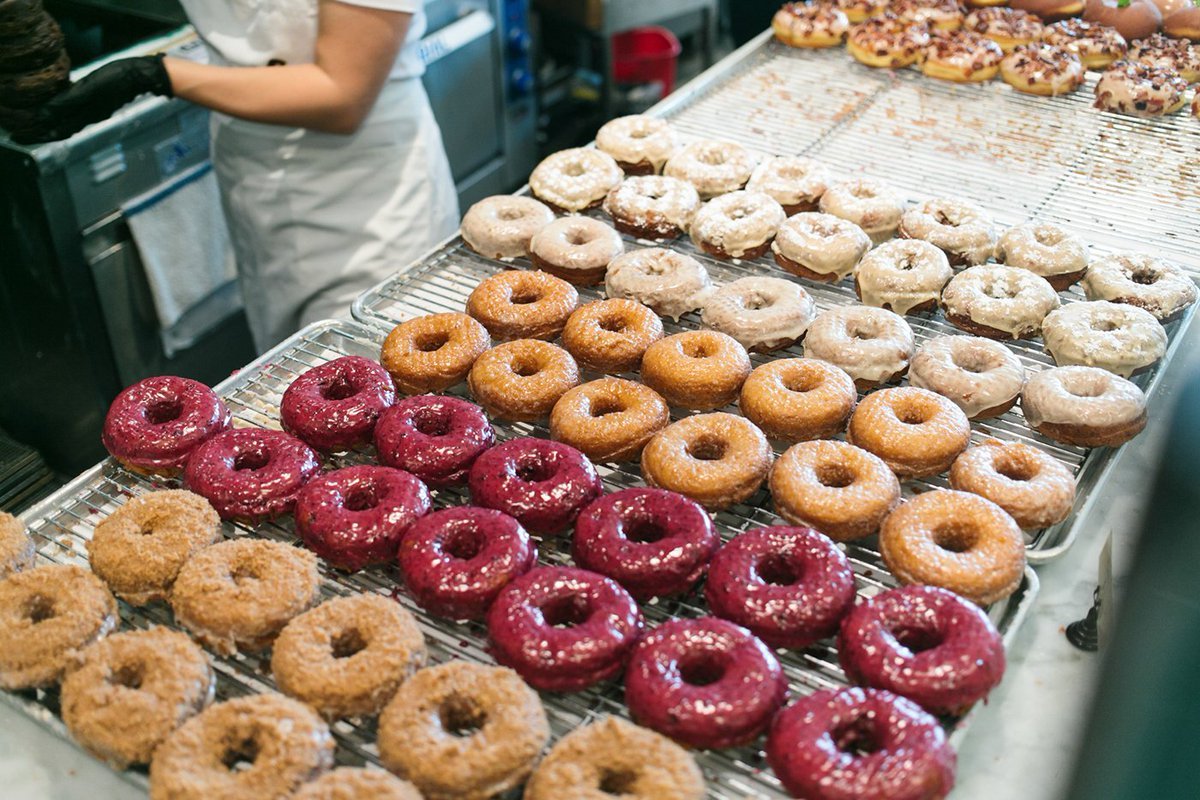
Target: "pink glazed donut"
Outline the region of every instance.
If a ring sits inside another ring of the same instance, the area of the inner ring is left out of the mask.
[[[434,615],[455,620],[481,620],[501,590],[513,580],[536,566],[537,551],[528,534],[516,519],[496,510],[470,507],[457,507],[437,511],[419,520],[410,527],[401,544],[398,555],[399,566],[410,591],[422,608]]]
[[[1001,681],[1005,668],[1005,653],[1000,635],[979,607],[944,589],[917,585],[891,589],[856,607],[843,621],[838,642],[839,661],[850,680],[861,685],[884,689],[908,698],[935,714],[957,714],[984,697]]]
[[[170,376],[160,376],[145,379],[126,388],[114,399],[107,413],[102,432],[102,442],[109,453],[129,470],[145,474],[178,475],[193,450],[206,440],[230,427],[231,412],[209,387],[194,380]]]
[[[695,619],[676,619],[663,623],[644,637],[632,654],[625,680],[627,705],[635,721],[690,747],[706,749],[734,747],[749,743],[765,729],[786,698],[788,685],[776,657],[766,645],[743,627],[712,616]]]
[[[188,459],[184,477],[185,486],[208,500],[223,519],[237,519],[253,523],[291,512],[301,488],[322,470],[317,453],[302,441],[282,431],[253,428],[231,429],[215,435],[196,448]]]
[[[460,485],[465,482],[469,470],[476,458],[494,444],[494,431],[481,408],[457,397],[434,395],[419,395],[403,399],[382,414],[375,430],[375,443],[380,461],[387,465],[408,471],[434,487]]]
[[[487,616],[488,629],[497,663],[514,669],[531,686],[539,690],[562,692],[579,691],[619,674],[642,630],[643,620],[636,602],[618,583],[593,572],[567,567],[538,567],[513,581],[499,593]]]
[[[469,493],[476,504],[502,511],[514,517],[530,532],[541,535],[559,534],[570,526],[582,508],[602,493],[602,482],[595,468],[582,452],[565,444],[536,438],[516,438],[497,445],[481,455],[472,466],[468,478]]]
[[[854,576],[848,559],[830,539],[811,528],[774,526],[759,528],[740,534],[723,546],[711,563],[705,594],[713,614],[746,627],[772,647],[804,648],[836,633],[840,622],[853,607],[856,594]]]
[[[316,449],[324,451],[343,451],[369,441],[380,414],[395,402],[395,388],[389,373],[376,362],[360,356],[345,356],[306,371],[294,380],[284,393],[280,405],[280,417],[283,428]]]
[[[769,765],[792,796],[809,800],[942,800],[953,788],[956,757],[938,721],[916,704],[885,690],[850,688],[820,691],[801,699],[777,715],[769,733],[766,752]]]
[[[306,546],[335,567],[352,572],[369,565],[388,563],[394,559],[401,540],[411,524],[431,511],[431,498],[425,485],[409,473],[388,467],[360,465],[334,470],[310,481],[299,492],[294,514],[297,532]]]

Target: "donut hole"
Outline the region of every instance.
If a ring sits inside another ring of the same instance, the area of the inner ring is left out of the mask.
[[[445,436],[449,431],[450,425],[450,415],[439,409],[424,407],[417,410],[412,417],[413,428],[422,434],[433,437]]]
[[[1121,329],[1121,325],[1115,321],[1110,319],[1101,319],[1093,321],[1092,326],[1093,330],[1100,332],[1113,332]]]
[[[548,480],[554,476],[555,471],[550,465],[540,458],[535,456],[522,459],[515,465],[515,475],[520,479],[527,482],[535,483]]]
[[[108,682],[113,685],[135,690],[140,689],[145,676],[142,663],[121,665],[108,676]]]
[[[479,531],[470,528],[464,529],[453,529],[448,535],[443,545],[443,551],[448,555],[458,560],[468,561],[478,556],[482,549],[483,543]]]
[[[627,327],[623,319],[615,315],[613,316],[606,316],[599,319],[597,323],[599,328],[604,331],[612,333],[624,333]]]
[[[842,722],[836,726],[830,731],[830,735],[838,749],[842,752],[855,757],[860,757],[872,754],[882,749],[875,723],[873,719],[864,713]]]
[[[944,637],[935,630],[916,627],[897,627],[890,631],[895,640],[912,653],[916,654],[939,647],[944,642]]]
[[[352,488],[345,493],[344,506],[347,510],[357,512],[373,509],[378,506],[380,498],[379,488],[373,483],[366,483]]]
[[[703,149],[698,152],[696,156],[698,162],[711,166],[720,166],[726,164],[726,155],[721,151],[717,149]]]
[[[338,375],[331,381],[325,384],[320,387],[320,394],[323,399],[330,400],[342,400],[355,396],[358,392],[345,375]]]
[[[355,627],[351,627],[336,635],[331,642],[331,652],[334,659],[344,659],[352,657],[366,649],[367,644],[360,630]]]
[[[709,652],[693,652],[685,655],[679,663],[679,671],[681,679],[689,685],[700,687],[712,685],[720,681],[725,675],[726,667],[723,659],[717,654]]]
[[[515,221],[523,219],[525,216],[525,212],[516,208],[503,208],[497,212],[497,218],[502,221]]]
[[[901,271],[905,271],[906,272],[915,270],[919,268],[920,264],[916,258],[910,255],[904,255],[897,261],[895,266]]]
[[[260,581],[262,577],[261,573],[257,566],[253,564],[238,564],[230,571],[230,580],[235,584],[240,587],[247,583]]]
[[[1049,247],[1057,246],[1063,239],[1063,233],[1053,228],[1036,228],[1033,234],[1035,240],[1038,244]]]
[[[1019,292],[1016,288],[1006,282],[990,281],[981,282],[981,290],[984,295],[993,299],[1007,300],[1012,299],[1018,296]]]
[[[873,199],[877,197],[877,193],[874,187],[860,184],[852,187],[850,191],[851,196],[858,199],[867,200]]]
[[[951,214],[944,209],[937,209],[932,214],[934,221],[940,225],[952,227],[956,227],[963,223],[956,215]]]
[[[514,375],[526,378],[536,376],[541,370],[541,365],[531,359],[519,358],[512,363],[511,369]]]
[[[972,351],[967,353],[957,352],[952,353],[951,360],[954,365],[967,372],[974,374],[981,374],[990,371],[992,368],[991,360],[985,355],[981,353]]]
[[[724,459],[728,450],[726,441],[710,436],[701,436],[687,445],[687,452],[692,458],[702,461],[718,461]]]
[[[796,584],[802,577],[801,573],[792,562],[779,553],[768,553],[755,566],[756,573],[765,583],[780,586],[791,586]]]
[[[520,287],[514,290],[510,298],[510,302],[515,305],[521,305],[532,304],[541,300],[542,296],[537,290],[533,288]]]
[[[1081,383],[1064,384],[1063,387],[1066,392],[1073,396],[1083,398],[1089,398],[1098,397],[1104,394],[1104,386],[1097,382],[1085,382]]]
[[[242,772],[252,769],[259,754],[259,744],[253,739],[246,739],[231,745],[227,746],[221,758],[222,763],[229,772]]]
[[[578,162],[570,162],[563,167],[563,174],[570,177],[580,177],[586,174],[587,171],[584,165]]]
[[[1130,279],[1135,283],[1141,285],[1152,285],[1158,282],[1160,275],[1155,271],[1144,269],[1135,270],[1130,276]]]
[[[445,331],[429,331],[417,335],[414,339],[414,346],[417,351],[429,353],[436,352],[445,346],[449,342],[450,338],[449,333]]]
[[[849,337],[856,340],[867,341],[873,340],[877,338],[876,332],[871,328],[852,323],[847,329],[847,333]]]
[[[817,481],[823,486],[830,488],[845,488],[854,484],[856,480],[855,473],[844,464],[837,462],[822,462],[817,464],[814,471]]]
[[[681,344],[681,352],[687,357],[697,359],[704,359],[712,357],[716,354],[715,349],[707,339],[687,338]]]
[[[626,540],[637,543],[656,543],[667,537],[667,530],[657,520],[649,518],[637,518],[626,521],[622,526],[621,532]]]
[[[958,520],[940,523],[932,531],[934,544],[940,548],[952,553],[962,553],[970,551],[977,545],[979,538],[979,530],[974,526]]]
[[[438,709],[438,715],[439,721],[444,731],[452,736],[463,738],[470,737],[481,731],[487,723],[488,719],[486,712],[474,701],[470,698],[457,695],[451,695],[442,702]]]
[[[233,464],[234,471],[252,471],[264,468],[270,462],[270,455],[262,448],[254,448],[240,452],[234,457]]]
[[[601,793],[616,796],[635,795],[637,781],[637,774],[629,770],[614,770],[603,766],[598,787]]]
[[[1022,482],[1032,480],[1038,473],[1035,463],[1029,460],[1006,457],[1000,457],[995,460],[994,464],[996,472],[1002,476],[1011,480]]]
[[[592,610],[589,602],[584,597],[577,595],[572,595],[564,597],[553,598],[540,608],[545,624],[557,628],[571,628],[582,624],[590,618]]]
[[[743,298],[743,302],[744,306],[747,310],[754,311],[766,309],[775,305],[774,299],[758,293],[750,293]]]
[[[54,599],[36,593],[25,602],[24,615],[30,622],[37,624],[53,618],[57,615]]]
[[[566,233],[565,239],[568,244],[574,246],[582,246],[591,242],[593,238],[589,232],[581,229],[572,229]]]
[[[153,401],[147,405],[145,412],[146,421],[155,425],[164,424],[178,419],[182,414],[183,408],[182,403],[179,399],[173,398]]]
[[[933,409],[923,404],[905,403],[896,405],[893,410],[896,417],[899,421],[905,424],[914,426],[923,424],[929,421],[934,416]]]
[[[727,217],[732,220],[740,220],[753,215],[754,211],[751,207],[744,205],[734,205],[727,210]]]
[[[589,413],[591,417],[598,418],[613,414],[624,412],[627,406],[617,398],[607,396],[593,399],[590,405]]]
[[[782,380],[783,387],[788,391],[794,393],[805,393],[813,391],[817,389],[822,385],[822,381],[819,376],[815,375],[805,370],[804,372],[792,373],[785,375]]]

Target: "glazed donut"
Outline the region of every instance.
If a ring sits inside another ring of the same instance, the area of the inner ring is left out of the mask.
[[[1070,469],[1050,455],[1028,444],[988,440],[981,445],[968,448],[953,464],[949,476],[950,488],[980,495],[1000,506],[1024,529],[1042,529],[1064,521],[1071,513],[1075,501],[1076,482]]]
[[[814,441],[799,443],[789,448],[772,467],[769,485],[776,512],[785,520],[795,525],[812,526],[836,541],[850,541],[866,538],[877,531],[885,518],[900,503],[901,487],[896,476],[882,459],[864,450],[840,441]]]
[[[340,767],[303,786],[292,796],[292,800],[423,800],[422,795],[413,785],[381,770],[360,768]]]
[[[495,440],[494,431],[481,408],[457,397],[424,395],[403,399],[381,416],[375,432],[375,446],[380,463],[412,474],[430,487],[440,488],[464,484],[470,466],[481,453],[493,445]]]
[[[242,538],[223,542],[201,550],[185,563],[174,584],[170,600],[176,622],[191,632],[194,638],[218,654],[231,656],[240,651],[255,652],[267,649],[288,622],[318,603],[320,583],[316,555],[305,550],[278,542],[260,539]]]
[[[624,243],[617,231],[599,220],[581,216],[571,216],[559,219],[542,228],[532,239],[530,245],[530,260],[536,268],[576,285],[586,286],[602,282],[609,263],[624,251]]]
[[[270,664],[272,674],[280,691],[307,704],[328,720],[369,716],[379,713],[391,699],[401,684],[425,664],[427,657],[425,641],[415,619],[396,602],[385,596],[367,593],[331,599],[291,620],[283,629],[274,643]]]
[[[1045,349],[1059,366],[1072,365],[1096,366],[1126,377],[1154,365],[1165,353],[1167,342],[1166,332],[1152,313],[1135,306],[1104,301],[1089,301],[1069,304],[1047,315],[1043,323],[1043,337]]]
[[[927,25],[931,32],[944,31],[956,31],[963,26],[964,12],[957,0],[895,0],[888,5],[888,11],[894,14],[906,23]]]
[[[1186,80],[1173,71],[1125,61],[1119,61],[1103,73],[1095,87],[1095,108],[1145,118],[1161,116],[1178,111],[1185,103]],[[1150,6],[1149,0],[1132,4],[1139,7]]]
[[[547,273],[538,271],[510,270],[493,275],[480,282],[468,297],[466,308],[469,315],[480,322],[497,341],[508,341],[526,338],[552,340],[560,334],[568,318],[578,306],[578,292],[570,283]]]
[[[947,33],[935,33],[921,55],[919,61],[922,72],[930,77],[957,82],[981,82],[991,80],[999,71],[1004,52],[995,42],[979,34],[964,30],[959,30]]]
[[[503,343],[485,353],[477,360],[468,377],[468,386],[473,397],[494,418],[513,421],[533,421],[545,418],[560,398],[580,381],[578,368],[571,355],[558,346],[536,339],[524,339]]]
[[[399,393],[409,395],[442,391],[463,381],[475,361],[490,346],[488,330],[472,317],[461,313],[453,312],[427,315],[409,320],[395,327],[387,336],[381,350],[381,363],[391,376]]]
[[[618,581],[638,602],[686,593],[702,578],[720,542],[711,519],[700,505],[679,494],[659,489],[629,488],[599,498],[584,509],[577,521],[572,541],[572,559],[581,567]]]
[[[738,535],[721,547],[713,559],[705,589],[705,597],[713,614],[747,628],[770,647],[802,649],[836,633],[841,620],[854,605],[856,594],[854,575],[848,559],[830,539],[812,528],[772,526],[753,529]]]
[[[882,308],[902,315],[927,313],[936,310],[941,291],[954,274],[946,255],[936,245],[917,239],[887,241],[866,254],[854,270],[855,293],[865,305]]]
[[[532,774],[524,790],[524,800],[561,800],[567,798],[598,800],[616,794],[631,800],[703,800],[706,794],[704,777],[692,756],[684,749],[658,734],[615,717],[605,716],[598,721],[571,731],[555,744]]]
[[[285,391],[280,402],[280,418],[283,428],[314,448],[325,451],[343,451],[370,441],[379,415],[395,402],[395,387],[388,371],[375,361],[357,356],[344,356],[303,372]]]
[[[1089,300],[1102,300],[1139,307],[1149,312],[1164,324],[1182,315],[1197,299],[1197,288],[1193,281],[1180,267],[1151,256],[1132,253],[1118,253],[1099,258],[1090,264],[1082,286]]]
[[[905,206],[904,198],[890,186],[874,179],[864,178],[831,185],[822,197],[819,205],[820,211],[852,222],[863,230],[877,244],[891,237],[899,225]],[[921,42],[918,47],[923,47],[926,42]]]
[[[641,462],[642,475],[648,485],[674,491],[694,499],[711,511],[718,511],[749,499],[761,486],[769,471],[773,456],[769,443],[763,433],[746,419],[732,414],[719,412],[686,417],[670,425],[654,437],[643,451]]]
[[[676,178],[654,175],[629,177],[607,195],[603,205],[604,211],[611,217],[616,228],[623,233],[640,239],[659,240],[674,239],[686,232],[701,204],[700,196],[691,183]]]
[[[773,258],[781,268],[800,277],[824,283],[836,283],[849,275],[871,247],[871,239],[857,224],[829,214],[819,213],[799,213],[786,220],[780,228],[772,245]]]
[[[879,390],[866,396],[852,414],[847,431],[847,441],[878,456],[902,479],[926,477],[944,472],[969,444],[970,427],[967,417],[957,405],[942,396],[926,390],[911,386]]]
[[[925,201],[904,212],[899,223],[898,234],[902,238],[924,240],[936,246],[945,253],[951,265],[957,266],[982,264],[992,256],[996,241],[996,235],[992,221],[985,211],[976,205],[962,200],[944,199],[934,199]]]
[[[805,48],[820,48],[840,45],[844,40],[850,24],[846,15],[836,7],[829,5],[820,5],[797,2],[787,2],[776,13],[772,20],[772,26],[775,37],[786,45]]]
[[[1047,280],[1056,291],[1064,291],[1084,277],[1087,271],[1090,251],[1086,243],[1078,236],[1052,224],[1042,223],[1025,223],[1006,230],[998,239],[996,249],[996,259],[1007,265],[1028,270]]]
[[[1033,43],[1017,47],[1001,61],[1000,69],[1003,80],[1019,92],[1042,96],[1058,96],[1072,92],[1084,82],[1084,67],[1074,48],[1044,43]]]
[[[1196,11],[1197,6],[1193,3],[1184,6],[1166,15],[1163,24],[1163,30],[1167,35],[1183,39],[1188,39],[1194,42],[1200,41],[1200,12]]]
[[[718,259],[755,259],[766,253],[779,227],[787,217],[783,208],[766,193],[748,191],[733,191],[710,200],[703,205],[693,219],[689,232],[694,243],[703,251]]]
[[[1123,6],[1119,0],[1086,0],[1083,16],[1085,20],[1113,27],[1128,41],[1148,36],[1159,30],[1162,23],[1162,14],[1157,5],[1151,0],[1134,0]]]
[[[36,550],[33,539],[29,536],[23,523],[17,518],[5,512],[0,511],[0,580],[18,572],[34,568],[36,560]]]
[[[768,352],[788,347],[801,339],[816,314],[815,301],[798,283],[779,278],[754,276],[741,278],[721,287],[709,295],[702,310],[702,321],[708,327],[732,337],[749,350],[756,352]]]
[[[153,601],[166,599],[173,583],[183,564],[196,552],[223,539],[219,515],[204,498],[185,490],[161,490],[134,497],[97,524],[87,545],[89,563],[92,570],[119,597],[134,606],[143,606]]]
[[[857,400],[857,393],[852,379],[843,370],[824,361],[804,358],[790,358],[768,362],[756,368],[743,385],[739,399],[740,411],[770,438],[790,442],[831,437],[843,431]]]
[[[694,258],[664,248],[649,248],[624,254],[610,263],[605,282],[605,291],[609,298],[631,299],[643,303],[658,314],[677,320],[685,314],[700,308],[707,293],[712,290],[712,283],[705,268]]]
[[[942,293],[941,306],[947,321],[968,333],[989,338],[1015,340],[1037,336],[1047,315],[1059,307],[1061,302],[1056,291],[1046,280],[1027,270],[998,264],[986,264],[968,268],[952,278]]]
[[[1105,25],[1080,19],[1065,19],[1047,26],[1043,33],[1043,39],[1046,43],[1072,49],[1077,53],[1085,69],[1103,70],[1119,59],[1124,58],[1128,48],[1127,42],[1116,29]]]
[[[12,574],[0,582],[0,688],[9,691],[47,687],[57,683],[80,652],[112,631],[119,622],[116,600],[101,580],[85,569],[74,565],[43,565]]]
[[[671,619],[646,634],[634,650],[625,678],[625,700],[635,722],[663,734],[688,747],[710,749],[736,747],[753,741],[769,724],[776,711],[783,705],[787,694],[787,681],[773,652],[746,629],[720,618],[704,617],[693,619]]]
[[[889,10],[850,28],[847,40],[847,49],[854,58],[867,66],[893,69],[913,65],[930,40],[928,26],[923,23],[914,23],[900,18]],[[823,206],[822,210],[842,216]],[[871,230],[866,225],[862,225],[870,234]]]
[[[205,800],[218,797],[230,800],[256,800],[286,797],[333,766],[335,744],[328,727],[312,709],[300,702],[271,692],[240,697],[216,704],[187,721],[156,750],[150,767],[149,792],[151,800]]]
[[[862,306],[835,306],[817,315],[807,331],[804,346],[804,357],[827,361],[848,373],[860,390],[866,390],[898,379],[905,373],[914,350],[914,339],[912,329],[902,317],[884,309]]]
[[[1128,60],[1150,66],[1164,68],[1177,73],[1189,83],[1200,82],[1200,46],[1195,45],[1184,39],[1173,38],[1159,33],[1155,33],[1143,39],[1134,40],[1131,44],[1127,56]]]
[[[468,481],[471,498],[476,505],[499,510],[515,518],[530,532],[545,536],[558,535],[571,525],[582,508],[602,493],[603,486],[596,469],[582,453],[567,445],[538,438],[514,438],[502,443],[482,454],[471,468]]]
[[[599,129],[595,137],[596,147],[611,156],[627,176],[654,175],[662,171],[665,164],[678,146],[678,139],[672,126],[665,120],[651,116],[639,114],[620,117],[610,120]]]
[[[1012,8],[1028,12],[1044,22],[1048,22],[1072,17],[1076,17],[1084,11],[1084,0],[1011,0],[1009,4]],[[999,3],[992,3],[992,5],[999,5]]]
[[[657,392],[637,382],[607,377],[572,388],[556,403],[550,415],[549,428],[551,438],[576,448],[595,463],[637,460],[646,443],[670,422],[669,405]]]
[[[917,351],[910,364],[909,379],[912,386],[934,392],[952,401],[971,419],[987,419],[1001,416],[1014,406],[1025,381],[1025,368],[1019,359],[1004,345],[992,340],[970,336],[943,336],[926,340]]]
[[[1031,376],[1023,391],[1021,402],[1025,418],[1030,427],[1042,435],[1060,442],[1083,447],[1118,446],[1141,432],[1147,422],[1145,393],[1133,383],[1099,368],[1079,366],[1065,366],[1041,371]]]
[[[663,337],[663,326],[659,317],[647,307],[636,301],[622,298],[590,302],[571,315],[562,333],[563,346],[583,369],[608,374],[637,371],[640,367],[644,353],[649,346]]]
[[[1005,7],[990,7],[971,10],[963,22],[963,29],[986,36],[997,43],[1005,53],[1011,53],[1016,47],[1037,42],[1043,37],[1043,26],[1038,17],[1026,11]]]
[[[579,212],[599,205],[608,193],[621,182],[623,175],[620,167],[612,156],[597,149],[583,148],[572,148],[556,152],[542,160],[530,174],[529,184],[532,194],[555,211],[564,213]]]
[[[758,160],[739,144],[716,140],[700,140],[687,145],[673,153],[663,170],[665,175],[687,181],[693,184],[703,199],[708,199],[744,188]]]
[[[458,660],[422,670],[404,684],[379,720],[378,743],[381,760],[388,769],[416,785],[426,800],[488,800],[520,785],[531,772],[550,737],[549,725],[539,697],[510,670]]]
[[[747,185],[747,190],[766,194],[778,202],[789,217],[801,212],[811,212],[816,210],[820,199],[828,187],[830,179],[828,171],[815,160],[799,156],[772,156],[762,161],[755,169]],[[803,6],[797,2],[790,5],[817,10],[818,14],[831,12],[831,6]]]
[[[61,689],[61,714],[68,731],[87,751],[121,771],[133,764],[148,764],[156,748],[187,719],[204,709],[214,699],[216,676],[204,652],[184,634],[161,627],[114,634],[85,649],[76,667],[66,676]]]
[[[187,462],[184,479],[187,488],[207,499],[223,519],[243,520],[253,523],[291,512],[301,488],[321,471],[319,457],[310,447],[298,439],[281,431],[252,428],[240,428],[226,431],[207,440],[193,451]]]
[[[503,587],[536,565],[537,551],[527,532],[513,517],[496,510],[470,507],[453,507],[434,512],[413,525],[399,547],[398,563],[406,584],[419,605],[431,614],[453,620],[469,619],[482,620],[490,606]]]
[[[555,219],[554,213],[545,205],[530,197],[511,195],[495,195],[481,200],[472,205],[462,219],[460,234],[467,246],[486,258],[510,260],[527,256],[530,242],[536,233]]]
[[[147,378],[124,389],[110,405],[103,425],[102,440],[107,451],[127,469],[142,474],[172,476],[179,474],[192,451],[205,441],[230,427],[232,412],[212,390],[197,381],[169,376]]]
[[[496,662],[513,669],[531,686],[542,691],[565,692],[579,691],[619,675],[642,631],[643,618],[633,597],[615,581],[587,570],[564,567],[536,567],[503,588],[488,612],[487,625]]]
[[[828,4],[844,12],[850,22],[856,24],[864,21],[876,15],[887,6],[887,0],[828,0]]]
[[[732,337],[716,331],[698,330],[674,334],[656,342],[647,349],[642,361],[641,380],[656,391],[672,406],[701,411],[713,410],[733,402],[751,371],[751,363],[745,348]]]

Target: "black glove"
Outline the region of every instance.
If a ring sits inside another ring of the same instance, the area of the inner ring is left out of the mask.
[[[170,80],[161,55],[116,60],[97,69],[36,110],[32,122],[13,134],[14,141],[23,144],[64,139],[88,125],[110,117],[114,112],[143,94],[150,93],[169,97],[173,96]]]

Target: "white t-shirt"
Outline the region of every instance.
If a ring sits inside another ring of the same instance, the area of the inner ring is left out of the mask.
[[[313,63],[318,19],[318,0],[180,0],[189,18],[213,56],[213,63],[238,66],[264,66],[274,60],[290,64]],[[390,76],[394,80],[423,75],[424,67],[418,52],[418,44],[426,29],[423,0],[325,0],[372,8],[413,14],[406,39]]]

